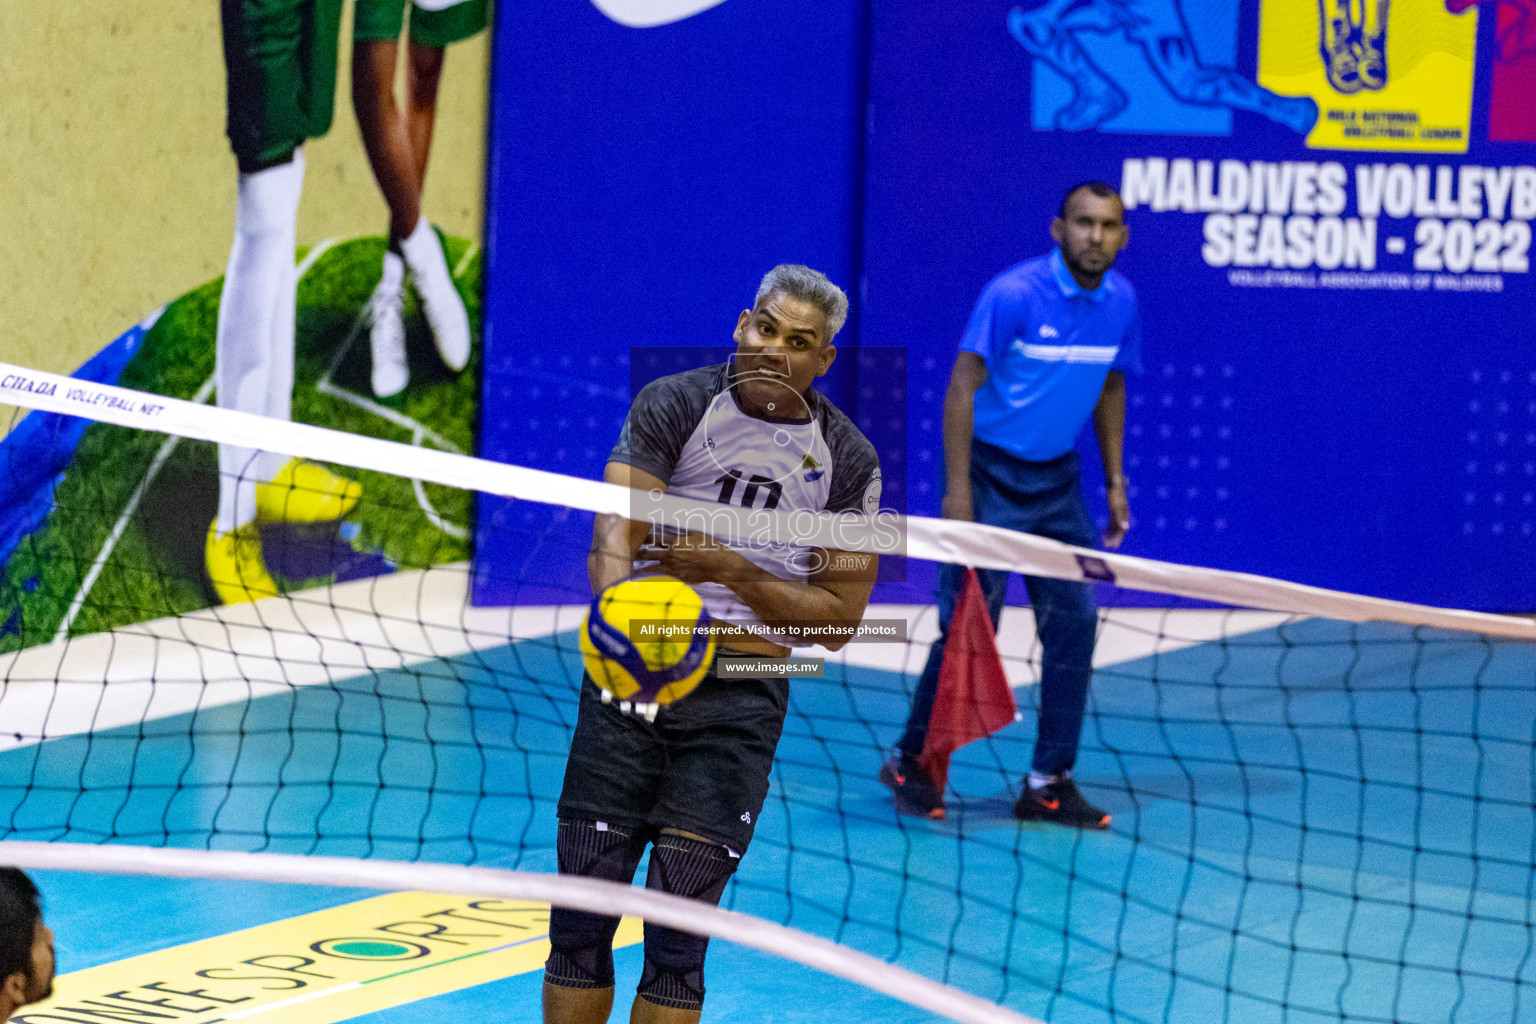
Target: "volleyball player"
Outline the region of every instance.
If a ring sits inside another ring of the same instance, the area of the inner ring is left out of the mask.
[[[22,1006],[49,998],[52,994],[55,966],[54,938],[51,930],[43,921],[38,889],[28,876],[16,868],[0,868],[0,1021],[8,1020]]]
[[[847,296],[823,275],[804,266],[780,265],[763,277],[752,308],[740,313],[734,334],[737,350],[733,361],[660,378],[637,395],[605,471],[605,481],[749,509],[873,514],[878,508],[881,485],[877,453],[852,422],[811,386],[835,360],[834,337],[847,317]],[[652,722],[604,702],[590,677],[582,682],[578,718],[560,800],[557,846],[560,872],[630,883],[646,845],[652,847],[647,887],[715,904],[750,843],[768,790],[769,774],[787,710],[788,682],[783,678],[719,678],[714,670],[690,696],[660,709]],[[644,522],[603,515],[596,523],[588,573],[596,592],[644,567],[668,573],[694,585],[714,620],[745,628],[721,641],[724,650],[782,659],[797,642],[781,630],[788,621],[845,625],[861,620],[874,583],[875,556],[853,556],[857,569],[833,574],[820,567],[849,563],[849,556],[786,545],[728,546],[685,534],[652,535]],[[614,1000],[612,942],[619,919],[556,907],[552,912],[544,991],[545,1024],[602,1024]],[[696,1021],[702,1008],[706,938],[646,923],[644,968],[630,1016],[632,1024]]]

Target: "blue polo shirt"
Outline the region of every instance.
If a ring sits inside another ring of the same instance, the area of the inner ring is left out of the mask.
[[[1109,371],[1141,373],[1140,323],[1135,290],[1123,275],[1110,269],[1096,290],[1085,290],[1075,282],[1059,251],[1019,264],[990,281],[979,298],[959,348],[984,357],[989,379],[975,395],[974,437],[1027,460],[1042,461],[1060,457],[1073,448],[1098,399]]]

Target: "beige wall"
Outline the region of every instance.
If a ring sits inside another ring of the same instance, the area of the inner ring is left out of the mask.
[[[236,168],[224,135],[224,87],[217,0],[20,0],[0,5],[0,78],[5,96],[0,122],[0,316],[0,359],[55,372],[70,372],[155,307],[223,273],[232,234]],[[479,239],[489,50],[486,32],[448,51],[424,206],[429,217],[451,233]],[[349,98],[350,9],[347,5],[335,122],[329,135],[308,145],[305,191],[298,224],[299,243],[383,233],[388,219],[361,145]]]

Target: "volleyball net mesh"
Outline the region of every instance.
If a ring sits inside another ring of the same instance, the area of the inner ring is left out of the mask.
[[[900,636],[796,653],[825,660],[822,678],[795,678],[766,807],[722,905],[815,934],[1035,1017],[1079,1021],[1479,1021],[1532,1019],[1536,765],[1536,622],[1419,607],[1072,548],[965,524],[898,518],[899,541],[864,619],[900,623]],[[583,674],[576,633],[591,597],[584,570],[594,512],[629,514],[642,502],[682,515],[683,504],[413,445],[393,444],[9,368],[1,398],[54,416],[8,438],[0,474],[54,473],[50,503],[15,533],[0,596],[0,839],[431,862],[553,873],[556,807]],[[1104,833],[1017,822],[1012,811],[1035,743],[1042,653],[1031,608],[1009,604],[997,637],[1018,720],[955,753],[941,822],[899,815],[876,774],[905,726],[914,685],[939,626],[929,586],[937,560],[1095,582],[1100,604],[1093,679],[1075,781],[1114,821]],[[246,604],[218,605],[201,560],[218,489],[215,441],[256,444],[317,461],[363,484],[358,506],[340,521],[262,527],[263,558],[284,593]],[[476,487],[506,513],[480,524],[479,541],[527,553],[511,606],[472,605],[471,532]],[[85,425],[67,468],[56,468],[59,432]],[[855,530],[838,545],[875,552],[878,541]]]

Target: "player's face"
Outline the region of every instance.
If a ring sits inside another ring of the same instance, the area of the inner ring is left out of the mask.
[[[1052,235],[1061,247],[1064,260],[1069,268],[1081,275],[1100,276],[1112,267],[1118,254],[1128,241],[1128,229],[1124,219],[1124,209],[1117,197],[1097,195],[1087,189],[1080,189],[1069,198],[1065,216],[1052,220]]]
[[[733,337],[738,347],[735,361],[736,391],[741,406],[751,415],[774,419],[796,419],[805,416],[805,405],[795,396],[804,395],[816,378],[825,374],[836,356],[825,316],[815,305],[775,291],[752,309],[741,312]]]
[[[37,1002],[52,996],[56,965],[53,931],[39,919],[36,923],[33,947],[33,968],[30,987],[27,994],[29,1002]]]
[[[54,936],[50,929],[39,918],[35,924],[32,951],[32,967],[28,974],[17,973],[4,980],[4,999],[13,1004],[13,1008],[47,999],[52,995],[55,970]]]

